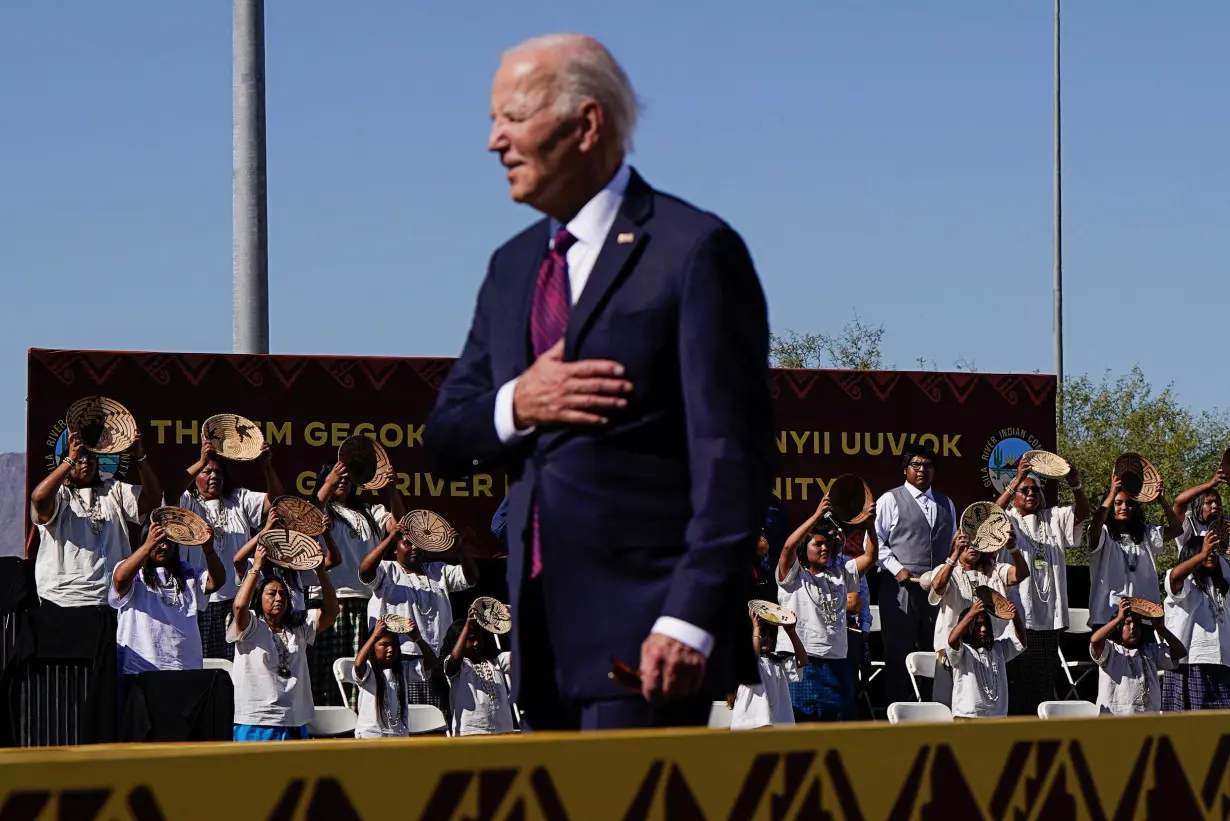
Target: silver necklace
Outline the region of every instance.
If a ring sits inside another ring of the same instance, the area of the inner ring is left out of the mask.
[[[392,729],[400,726],[402,719],[402,698],[394,678],[390,677],[385,682],[386,688],[385,697],[383,701],[383,716],[386,728]]]
[[[155,572],[156,592],[161,600],[167,607],[178,610],[185,602],[180,590],[179,586],[174,578],[171,578],[165,583],[161,581]],[[168,588],[174,593],[170,599],[166,596],[165,592]]]
[[[1000,695],[999,666],[993,651],[989,651],[978,647],[975,651],[974,664],[974,672],[977,683],[987,700],[992,703],[997,702]]]
[[[92,492],[90,505],[86,504],[84,497],[79,488],[73,488],[71,492],[81,508],[85,510],[92,532],[96,535],[100,534],[107,519],[102,511],[101,501],[97,491]]]
[[[819,599],[812,590],[812,586],[805,583],[802,585],[807,591],[809,597],[816,606],[823,623],[828,624],[834,624],[839,618],[836,603],[836,593],[832,590],[827,573],[823,571],[819,575],[811,574],[820,592]]]
[[[352,539],[366,541],[368,537],[366,524],[363,517],[360,513],[356,519],[352,521],[351,516],[355,514],[351,509],[332,501],[330,504],[333,511],[342,521],[346,527]]]
[[[218,501],[218,506],[216,512],[210,507],[207,500],[201,497],[201,507],[204,511],[206,515],[205,517],[213,530],[215,540],[220,540],[225,535],[228,518],[226,509],[225,500],[221,498],[211,501]]]
[[[1123,533],[1116,536],[1115,540],[1120,549],[1129,573],[1135,573],[1141,556],[1141,545],[1133,541],[1129,533]]]
[[[1020,531],[1029,546],[1029,557],[1031,565],[1030,581],[1033,598],[1044,604],[1050,602],[1052,595],[1052,581],[1050,571],[1050,560],[1048,550],[1050,542],[1050,534],[1049,527],[1039,514],[1038,519],[1039,525],[1038,529],[1039,541],[1035,541],[1022,527]]]
[[[1147,667],[1142,653],[1138,649],[1134,652],[1129,650],[1125,652],[1128,658],[1129,669],[1133,677],[1141,682],[1134,703],[1143,709],[1148,707],[1150,692],[1150,687]]]
[[[278,630],[273,629],[271,625],[270,629],[274,637],[278,658],[277,675],[284,679],[289,678],[291,674],[289,640],[284,637],[285,628]]]
[[[1209,580],[1207,579],[1199,585],[1202,592],[1208,601],[1216,622],[1221,622],[1225,609],[1225,595]]]
[[[972,601],[974,596],[975,582],[980,585],[991,586],[992,577],[977,570],[970,571],[959,564],[953,575],[957,582],[958,589],[964,599]]]

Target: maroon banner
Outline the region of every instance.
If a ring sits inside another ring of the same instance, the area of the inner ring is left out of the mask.
[[[30,350],[28,378],[27,489],[31,489],[56,463],[65,445],[63,414],[75,400],[102,394],[125,404],[138,420],[150,462],[165,483],[199,458],[201,423],[216,413],[238,413],[257,422],[274,450],[274,465],[290,494],[311,494],[319,468],[335,463],[339,444],[352,433],[373,436],[387,449],[408,508],[423,507],[439,512],[459,530],[472,526],[495,556],[499,550],[489,531],[490,521],[507,487],[503,472],[480,473],[461,481],[438,480],[428,471],[423,452],[423,427],[452,359],[278,356]],[[996,495],[1013,473],[1017,457],[1027,449],[1055,447],[1055,377],[1051,376],[923,372],[777,370],[772,377],[780,461],[774,491],[792,524],[808,517],[836,475],[860,474],[878,494],[902,482],[901,452],[911,441],[929,445],[939,454],[935,484],[960,506]],[[123,478],[136,476],[126,456],[100,458],[100,470]],[[234,464],[232,481],[258,490],[264,485],[252,464]]]

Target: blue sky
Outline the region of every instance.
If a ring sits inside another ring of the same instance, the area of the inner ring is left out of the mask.
[[[502,47],[552,29],[586,31],[605,41],[624,64],[647,105],[633,161],[651,183],[721,214],[747,237],[766,288],[774,329],[825,330],[854,315],[885,325],[887,361],[907,368],[921,355],[945,368],[965,357],[982,370],[1051,370],[1051,4],[1043,0],[816,0],[797,2],[443,3],[269,0],[267,14],[270,265],[273,352],[453,356],[460,347],[490,250],[535,217],[509,202],[501,169],[485,151],[489,80]],[[23,447],[26,348],[33,346],[227,351],[231,342],[231,103],[229,2],[6,0],[0,7],[0,267],[6,286],[0,344],[0,451]],[[1184,402],[1200,409],[1228,403],[1218,366],[1194,352],[1222,338],[1230,262],[1230,108],[1226,104],[1230,5],[1221,0],[1068,0],[1065,9],[1065,261],[1068,373],[1122,371],[1139,361],[1155,384],[1174,380]]]

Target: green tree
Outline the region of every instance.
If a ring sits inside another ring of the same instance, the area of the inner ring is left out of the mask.
[[[789,329],[780,335],[771,333],[770,362],[772,366],[782,368],[827,368],[858,370],[873,370],[883,368],[881,344],[885,331],[883,326],[871,326],[856,315],[837,334],[798,333]]]
[[[1058,451],[1081,469],[1083,483],[1092,504],[1098,505],[1108,492],[1114,461],[1120,454],[1130,451],[1139,453],[1155,465],[1164,480],[1166,498],[1172,500],[1180,491],[1210,479],[1230,438],[1230,423],[1225,412],[1194,412],[1181,406],[1171,384],[1156,393],[1138,364],[1126,374],[1114,376],[1107,372],[1097,383],[1088,376],[1068,378],[1062,393],[1064,427],[1059,432]],[[1079,551],[1069,552],[1069,563],[1087,564],[1088,539]],[[1145,507],[1150,521],[1160,525],[1164,520],[1159,504],[1150,504]],[[1176,554],[1171,550],[1159,562],[1159,569],[1171,568]],[[1061,500],[1069,503],[1071,496],[1064,485]]]

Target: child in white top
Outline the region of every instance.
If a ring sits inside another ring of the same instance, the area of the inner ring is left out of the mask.
[[[948,636],[948,658],[953,670],[952,711],[954,718],[968,719],[1006,716],[1008,711],[1008,690],[1006,663],[1021,653],[1026,645],[1025,631],[1020,612],[1014,608],[1012,624],[1014,632],[996,641],[990,615],[985,609],[981,599],[975,598],[973,605],[962,613],[961,617]]]
[[[761,684],[740,685],[732,703],[731,730],[753,729],[766,726],[795,724],[788,683],[799,680],[799,670],[808,664],[807,653],[797,633],[797,624],[793,623],[781,627],[761,620],[754,611],[749,611],[753,626],[753,649],[757,656]],[[793,655],[773,651],[777,645],[779,629],[788,637],[793,649]]]
[[[497,651],[493,635],[479,626],[472,609],[466,619],[454,622],[445,638],[445,645],[452,647],[451,654],[444,660],[443,669],[451,684],[450,701],[450,726],[454,735],[504,734],[514,732],[509,681],[511,670],[511,653]]]
[[[127,675],[160,670],[198,670],[202,668],[202,641],[197,617],[205,608],[208,595],[225,583],[226,577],[222,563],[214,550],[212,538],[202,546],[208,572],[180,563],[180,546],[168,541],[163,526],[153,525],[140,548],[116,567],[109,596],[109,604],[118,611],[117,644],[120,674]]]
[[[376,622],[370,636],[355,658],[351,681],[358,687],[358,717],[355,736],[359,738],[404,737],[410,734],[406,723],[407,705],[407,690],[401,651],[401,636],[390,632],[384,619]],[[435,654],[425,642],[416,624],[411,622],[407,636],[419,646],[425,657],[429,657],[433,667],[435,663]]]
[[[1165,644],[1151,642],[1143,645],[1141,617],[1132,611],[1128,599],[1122,599],[1115,618],[1091,635],[1090,655],[1099,668],[1099,690],[1097,703],[1103,714],[1124,715],[1161,712],[1162,694],[1158,670],[1174,670],[1188,652],[1177,637],[1166,628],[1161,618],[1150,619],[1155,631]]]

